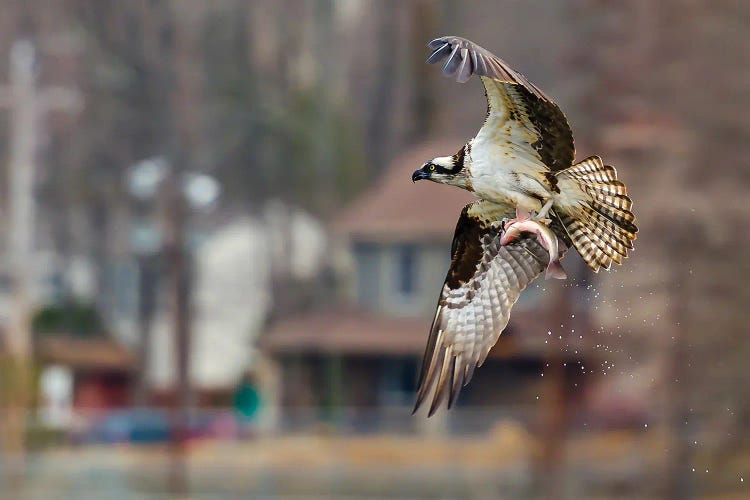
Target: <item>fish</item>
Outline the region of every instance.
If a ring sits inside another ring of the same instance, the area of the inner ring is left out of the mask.
[[[559,247],[557,237],[549,227],[550,219],[545,219],[535,220],[531,218],[531,214],[517,206],[516,213],[516,218],[509,221],[504,225],[500,240],[500,244],[504,246],[519,238],[522,233],[531,233],[535,234],[538,240],[549,253],[549,263],[546,269],[545,278],[566,279],[567,275],[559,260]]]

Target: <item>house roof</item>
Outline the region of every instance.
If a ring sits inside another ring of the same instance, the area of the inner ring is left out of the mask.
[[[423,352],[427,336],[428,323],[423,318],[391,317],[354,309],[344,309],[338,308],[310,313],[278,322],[260,339],[260,347],[273,353],[331,353],[388,355],[417,355]]]
[[[260,339],[260,347],[271,352],[329,352],[399,354],[415,353],[424,347],[423,343],[426,336],[424,321],[413,318],[393,318],[354,309],[336,308],[327,310],[316,311],[282,320],[274,324]]]
[[[462,207],[475,199],[469,192],[453,187],[427,182],[411,183],[411,173],[432,157],[452,154],[462,146],[462,140],[439,140],[425,143],[410,149],[393,160],[378,182],[353,202],[333,224],[333,229],[354,239],[362,239],[383,241],[398,240],[450,239]]]
[[[260,337],[258,345],[261,349],[273,354],[297,354],[301,353],[316,354],[422,355],[428,335],[429,322],[426,318],[393,317],[351,308],[334,308],[326,310],[316,311],[278,321]],[[490,353],[490,358],[543,355],[546,348],[547,331],[550,321],[548,315],[531,312],[517,314]]]
[[[96,369],[128,371],[134,366],[134,356],[125,346],[109,338],[78,338],[67,336],[51,336],[35,340],[35,352],[38,359],[42,362],[60,364],[79,369]]]

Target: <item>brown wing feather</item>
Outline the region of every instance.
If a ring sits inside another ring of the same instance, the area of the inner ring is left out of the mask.
[[[470,381],[475,367],[481,363],[507,324],[511,309],[523,289],[542,272],[548,262],[548,254],[535,238],[523,238],[507,246],[499,246],[499,230],[491,226],[490,221],[497,218],[486,216],[485,209],[498,206],[485,201],[479,201],[468,205],[463,209],[455,231],[451,264],[439,300],[422,363],[414,413],[432,392],[429,415],[433,414],[447,397],[449,408],[455,403],[462,387]]]
[[[496,56],[486,49],[465,38],[454,36],[445,36],[433,40],[428,43],[428,47],[433,50],[426,62],[433,64],[438,62],[446,57],[449,57],[443,66],[443,72],[447,77],[456,74],[458,83],[466,83],[472,74],[488,77],[495,80],[522,85],[538,97],[550,102],[553,102],[546,94],[523,75],[512,68],[504,61]],[[463,72],[458,71],[465,59],[468,70]]]
[[[570,167],[573,163],[575,151],[572,132],[565,116],[553,100],[546,95],[523,75],[512,68],[504,61],[482,47],[464,38],[453,36],[446,36],[431,41],[428,46],[433,50],[426,62],[435,63],[447,58],[442,71],[448,76],[456,75],[456,79],[461,83],[466,81],[474,74],[480,76],[486,90],[488,102],[488,119],[494,112],[503,118],[497,121],[498,126],[504,124],[508,119],[517,121],[532,134],[534,140],[530,141],[530,148],[550,170],[558,170]]]

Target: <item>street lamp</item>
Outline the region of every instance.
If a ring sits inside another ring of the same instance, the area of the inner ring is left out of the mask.
[[[131,166],[126,173],[126,184],[131,195],[140,200],[145,201],[153,200],[156,196],[160,185],[166,176],[169,169],[169,165],[166,159],[162,157],[152,157],[138,162]]]
[[[151,326],[155,307],[158,272],[156,266],[159,255],[165,257],[172,284],[175,351],[177,355],[177,399],[180,403],[181,416],[176,419],[176,435],[185,434],[190,403],[189,363],[190,359],[190,299],[189,256],[184,243],[186,211],[187,206],[195,210],[207,210],[214,206],[220,196],[221,187],[217,180],[209,175],[176,171],[164,157],[157,156],[140,161],[128,168],[126,175],[126,182],[129,193],[139,202],[138,217],[131,235],[132,250],[136,256],[139,269],[138,325],[139,333],[138,378],[135,397],[137,405],[146,405],[148,397],[148,371],[150,364]],[[154,215],[155,203],[160,197],[162,202],[160,218]],[[163,219],[159,225],[157,218]]]
[[[149,202],[162,197],[162,226],[146,224],[134,249],[137,255],[162,254],[165,258],[171,283],[171,289],[176,359],[176,391],[172,415],[171,449],[172,455],[171,482],[175,491],[185,491],[186,479],[185,446],[188,435],[192,392],[190,377],[191,325],[189,254],[185,244],[185,233],[188,205],[194,209],[210,209],[218,199],[221,189],[219,183],[209,175],[183,172],[175,168],[164,157],[154,157],[139,162],[128,169],[127,186],[134,198]],[[139,364],[139,388],[141,403],[145,402],[150,341],[150,323],[153,310],[151,297],[147,295],[142,297],[139,315],[142,319]],[[154,287],[145,286],[140,291],[149,290],[153,293]],[[143,259],[142,264],[149,265]]]
[[[211,208],[219,198],[221,191],[221,186],[213,177],[203,174],[188,173],[185,176],[183,184],[183,192],[188,202],[192,208],[199,210],[205,210]]]

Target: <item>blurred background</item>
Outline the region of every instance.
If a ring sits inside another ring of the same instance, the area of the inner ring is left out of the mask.
[[[747,333],[750,166],[750,4],[738,1],[662,0],[467,1],[261,0],[7,1],[0,3],[0,239],[0,497],[5,498],[747,498],[750,493],[750,344]],[[430,157],[453,154],[483,122],[485,104],[479,80],[459,86],[425,63],[427,40],[447,33],[468,37],[502,57],[556,99],[573,125],[579,158],[599,153],[629,187],[641,231],[634,254],[621,267],[594,276],[571,254],[564,261],[572,278],[564,283],[538,281],[525,292],[497,346],[451,412],[411,416],[417,368],[449,257],[453,227],[468,194],[451,187],[410,183],[410,173]]]

